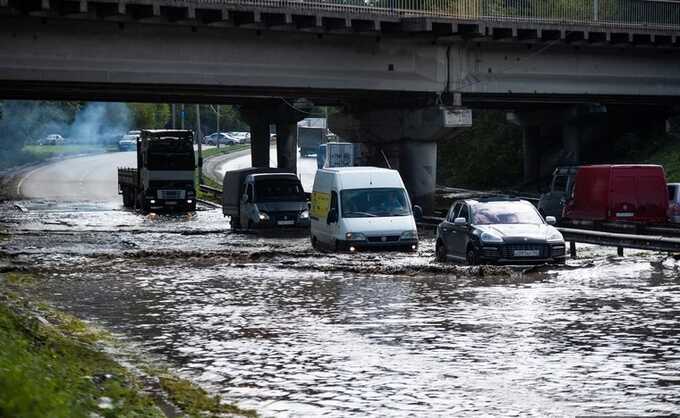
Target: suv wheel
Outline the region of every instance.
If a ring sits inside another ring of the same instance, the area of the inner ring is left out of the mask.
[[[446,248],[443,242],[439,241],[438,241],[436,245],[435,252],[435,259],[438,261],[442,262],[446,261],[447,256],[446,252]]]
[[[472,266],[480,264],[479,263],[478,255],[474,249],[474,248],[470,247],[467,252],[466,257],[467,264]]]

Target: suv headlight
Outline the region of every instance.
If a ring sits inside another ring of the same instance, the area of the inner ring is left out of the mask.
[[[480,237],[480,240],[487,243],[502,243],[503,239],[500,237],[491,233],[487,232],[483,232]]]
[[[345,236],[346,236],[346,240],[351,241],[364,241],[366,240],[366,236],[362,233],[357,233],[347,232]]]
[[[555,242],[555,241],[559,242],[563,242],[564,240],[562,235],[559,231],[555,230],[547,234],[547,241]]]
[[[410,231],[405,231],[401,234],[400,239],[403,240],[409,240],[418,239],[418,235],[416,230],[412,230]]]
[[[264,212],[259,212],[259,216],[258,216],[260,221],[268,221],[270,218],[268,214]]]
[[[307,210],[303,210],[305,211],[300,212],[299,217],[301,219],[308,219],[309,217],[309,211]]]

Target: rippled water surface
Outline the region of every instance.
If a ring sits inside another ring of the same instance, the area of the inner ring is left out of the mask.
[[[662,255],[638,254],[619,259],[611,251],[589,246],[564,268],[524,271],[520,268],[482,269],[440,265],[433,261],[432,241],[426,238],[418,254],[389,254],[327,255],[312,251],[305,236],[262,236],[230,233],[219,210],[203,210],[192,216],[145,217],[105,204],[59,204],[47,202],[22,202],[23,211],[5,205],[1,224],[16,234],[2,245],[2,261],[41,273],[38,294],[72,312],[100,322],[138,342],[144,350],[167,359],[181,373],[229,400],[271,416],[459,416],[463,415],[544,416],[665,414],[680,411],[680,282],[676,260]]]

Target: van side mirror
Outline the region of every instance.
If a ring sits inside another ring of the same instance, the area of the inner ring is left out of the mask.
[[[337,209],[332,209],[328,212],[327,219],[327,224],[336,223],[338,220],[338,213]]]
[[[244,193],[242,196],[241,201],[244,203],[249,203],[249,198],[247,193]]]
[[[553,216],[547,216],[545,219],[547,224],[552,225],[556,225],[557,221],[555,217]]]
[[[413,215],[415,219],[419,221],[422,220],[423,216],[423,212],[422,207],[418,205],[414,205],[413,208]]]
[[[467,225],[467,221],[466,218],[462,217],[455,218],[454,225],[458,226],[462,226]]]

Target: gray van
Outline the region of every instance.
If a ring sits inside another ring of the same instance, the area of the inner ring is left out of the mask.
[[[541,195],[538,204],[538,209],[543,217],[554,216],[558,222],[562,217],[563,209],[566,201],[570,196],[574,186],[575,176],[580,166],[564,166],[558,167],[554,170],[551,184],[550,191]]]
[[[223,215],[230,216],[232,229],[249,228],[266,228],[293,227],[308,228],[310,224],[308,202],[300,181],[294,174],[273,168],[246,168],[225,173],[223,185]]]

